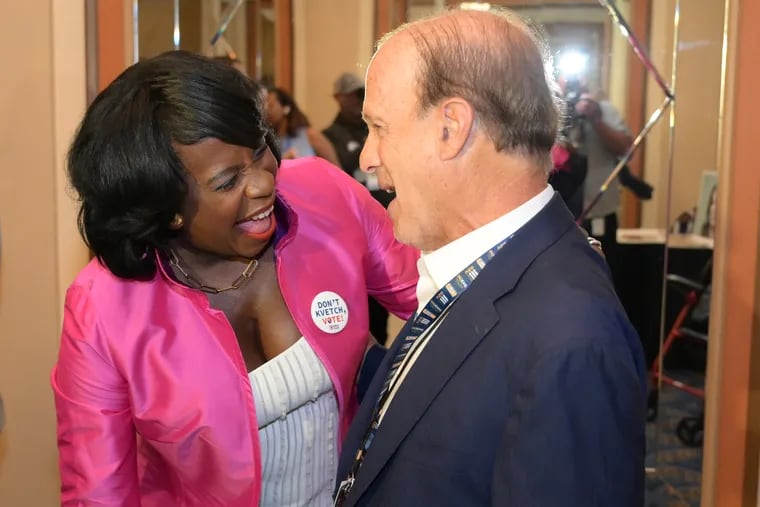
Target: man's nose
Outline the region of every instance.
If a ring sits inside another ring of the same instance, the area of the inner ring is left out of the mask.
[[[361,170],[368,173],[373,173],[379,164],[379,157],[377,151],[377,146],[374,135],[370,134],[367,138],[360,154],[359,162]]]

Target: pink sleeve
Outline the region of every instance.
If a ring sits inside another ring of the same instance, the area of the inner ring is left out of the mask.
[[[416,287],[418,275],[416,262],[419,256],[419,251],[396,240],[393,234],[393,225],[386,211],[365,189],[355,192],[360,202],[360,216],[366,232],[368,243],[368,255],[365,259],[365,268],[368,293],[375,298],[392,313],[406,321],[417,309]]]
[[[57,427],[61,484],[61,503],[65,506],[97,505],[102,506],[140,506],[140,500],[137,479],[136,449],[136,434],[132,421],[126,381],[107,358],[107,350],[99,345],[106,341],[92,308],[89,296],[83,288],[73,287],[67,292],[59,357],[51,377],[57,413]]]

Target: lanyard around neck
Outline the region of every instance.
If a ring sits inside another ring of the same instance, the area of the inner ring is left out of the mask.
[[[381,413],[388,402],[393,386],[397,383],[396,379],[400,376],[400,369],[402,365],[407,366],[406,357],[410,352],[418,338],[424,334],[445,313],[448,308],[470,285],[480,273],[485,266],[512,237],[510,236],[490,249],[454,277],[437,292],[419,313],[415,317],[408,333],[404,335],[403,342],[397,353],[389,370],[373,411],[373,417],[361,443],[350,472],[347,478],[341,482],[335,500],[335,506],[341,506],[353,485],[357,473],[371,445],[381,421]]]

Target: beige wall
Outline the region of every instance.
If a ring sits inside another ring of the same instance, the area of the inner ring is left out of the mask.
[[[610,102],[614,104],[624,118],[628,118],[627,112],[628,100],[629,59],[636,58],[627,40],[623,35],[618,27],[613,24],[611,27],[611,50],[610,63],[609,90],[607,90]],[[629,20],[631,14],[630,3],[629,2],[619,3],[618,7],[622,15]]]
[[[54,408],[48,377],[57,351],[63,289],[86,261],[87,255],[73,226],[74,208],[64,191],[63,162],[65,148],[84,107],[85,100],[84,43],[84,3],[38,0],[23,2],[0,2],[0,57],[4,70],[0,88],[0,219],[3,238],[0,272],[0,391],[5,399],[8,425],[0,438],[0,503],[4,507],[57,506],[58,488]]]
[[[720,81],[723,17],[723,4],[714,0],[691,0],[681,3],[675,91],[676,96],[673,156],[672,190],[670,194],[670,222],[683,211],[689,210],[697,203],[703,170],[716,170],[718,141],[718,109],[720,94]],[[666,225],[668,207],[669,119],[667,115],[647,138],[644,166],[644,177],[656,188],[653,200],[642,202],[642,227],[662,227]],[[652,50],[652,58],[667,81],[671,82],[673,51],[673,25],[675,0],[652,1],[652,35],[649,46]],[[650,76],[647,89],[647,116],[659,106],[664,96]]]
[[[716,171],[718,158],[718,125],[721,79],[723,16],[724,7],[721,2],[713,0],[681,1],[681,26],[679,39],[676,112],[676,127],[673,181],[670,211],[673,216],[696,205],[698,199],[703,171]]]
[[[170,0],[140,0],[138,4],[139,56],[143,59],[174,49],[174,2]],[[217,23],[218,13],[210,11],[214,7],[218,8],[218,1],[214,2],[207,0],[180,0],[179,5],[180,48],[186,50],[194,52],[201,52],[208,51],[208,42],[211,36],[204,40],[207,32],[203,31],[204,14],[209,18],[209,24]],[[217,30],[215,26],[207,28],[213,32]],[[244,12],[240,13],[244,21]]]
[[[656,189],[652,201],[641,201],[641,227],[666,227],[666,207],[668,196],[668,176],[670,145],[669,110],[664,115],[653,128],[646,139],[643,167],[643,177]],[[664,0],[651,3],[651,16],[649,48],[652,61],[667,83],[671,82],[673,47],[673,18],[674,0]],[[661,105],[665,96],[650,73],[648,73],[646,83],[645,118],[649,119],[650,115]]]
[[[139,48],[139,55],[140,59],[148,58],[169,50],[173,49],[173,25],[174,21],[173,4],[172,0],[140,0],[138,4]]]
[[[372,51],[373,41],[374,0],[293,0],[294,54],[294,97],[316,128],[325,128],[337,112],[337,106],[332,96],[332,83],[341,72],[353,72],[363,78]]]

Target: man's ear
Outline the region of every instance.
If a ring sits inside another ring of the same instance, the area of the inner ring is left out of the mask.
[[[449,160],[459,156],[466,147],[473,130],[475,121],[475,113],[470,103],[463,99],[458,97],[455,97],[444,100],[438,107],[440,117],[439,148],[440,155],[442,160]]]

